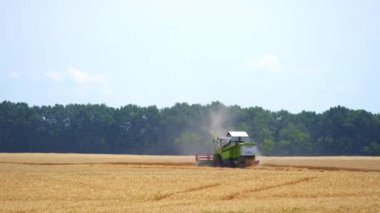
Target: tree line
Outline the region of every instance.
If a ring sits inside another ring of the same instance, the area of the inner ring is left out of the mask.
[[[341,106],[333,107],[322,113],[304,111],[300,113],[294,114],[284,110],[274,112],[258,107],[243,108],[237,105],[227,106],[219,102],[213,102],[207,105],[178,103],[173,106],[160,109],[155,106],[142,107],[135,105],[128,105],[117,108],[110,107],[103,104],[75,104],[47,106],[30,106],[25,103],[15,103],[3,100],[0,104],[0,152],[44,152],[107,153],[150,154],[177,154],[212,153],[214,145],[211,140],[217,135],[224,134],[228,130],[238,130],[247,131],[257,144],[262,155],[380,155],[380,115],[371,113],[364,110],[352,110]]]

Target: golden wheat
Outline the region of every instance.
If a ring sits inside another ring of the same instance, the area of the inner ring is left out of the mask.
[[[87,164],[107,164],[154,165],[190,165],[194,164],[195,156],[176,156],[154,155],[123,155],[101,154],[75,154],[71,153],[67,154],[45,153],[0,153],[0,163],[10,163],[27,164],[31,165],[35,164],[58,165]],[[267,166],[287,166],[301,168],[318,169],[318,168],[334,170],[338,169],[355,170],[369,170],[380,171],[380,157],[349,157],[345,156],[333,157],[269,157],[259,156],[260,165]]]
[[[308,169],[304,167],[285,167],[261,166],[243,169],[197,167],[189,164],[194,158],[190,156],[175,157],[171,156],[90,155],[72,154],[0,154],[0,211],[7,212],[38,212],[42,211],[55,212],[91,212],[95,211],[118,212],[254,212],[258,211],[271,212],[301,212],[308,211],[327,212],[336,211],[341,212],[356,211],[375,212],[380,211],[380,171],[352,171],[324,170],[324,166],[336,165],[335,158],[325,158],[322,165],[314,165],[319,169]],[[268,162],[280,164],[281,158],[267,158]],[[283,158],[283,164],[289,166],[289,158]],[[370,158],[377,163],[379,158]],[[359,166],[360,162],[356,161],[355,167]],[[185,164],[169,164],[179,162]],[[352,159],[348,156],[346,160]]]

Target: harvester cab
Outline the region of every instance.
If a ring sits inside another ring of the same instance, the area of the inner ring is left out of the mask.
[[[242,131],[229,131],[225,136],[214,139],[215,146],[215,150],[213,155],[196,155],[196,159],[197,165],[211,165],[219,167],[223,166],[238,167],[244,167],[258,164],[260,162],[256,160],[257,149],[255,142],[251,139],[247,133]]]

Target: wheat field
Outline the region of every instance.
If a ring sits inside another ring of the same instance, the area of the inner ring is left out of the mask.
[[[259,166],[241,169],[229,168],[198,167],[193,165],[194,156],[149,156],[127,155],[65,154],[13,154],[1,153],[0,158],[0,212],[7,212],[260,212],[380,212],[380,158],[376,157],[261,157]]]

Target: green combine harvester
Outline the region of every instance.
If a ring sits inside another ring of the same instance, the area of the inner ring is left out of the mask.
[[[226,166],[231,167],[244,167],[256,165],[260,162],[255,159],[257,154],[257,150],[255,142],[251,139],[246,132],[242,131],[229,131],[226,136],[222,137],[218,137],[214,139],[215,147],[215,151],[213,155],[209,154],[205,155],[195,155],[197,165],[206,165],[220,167]]]

